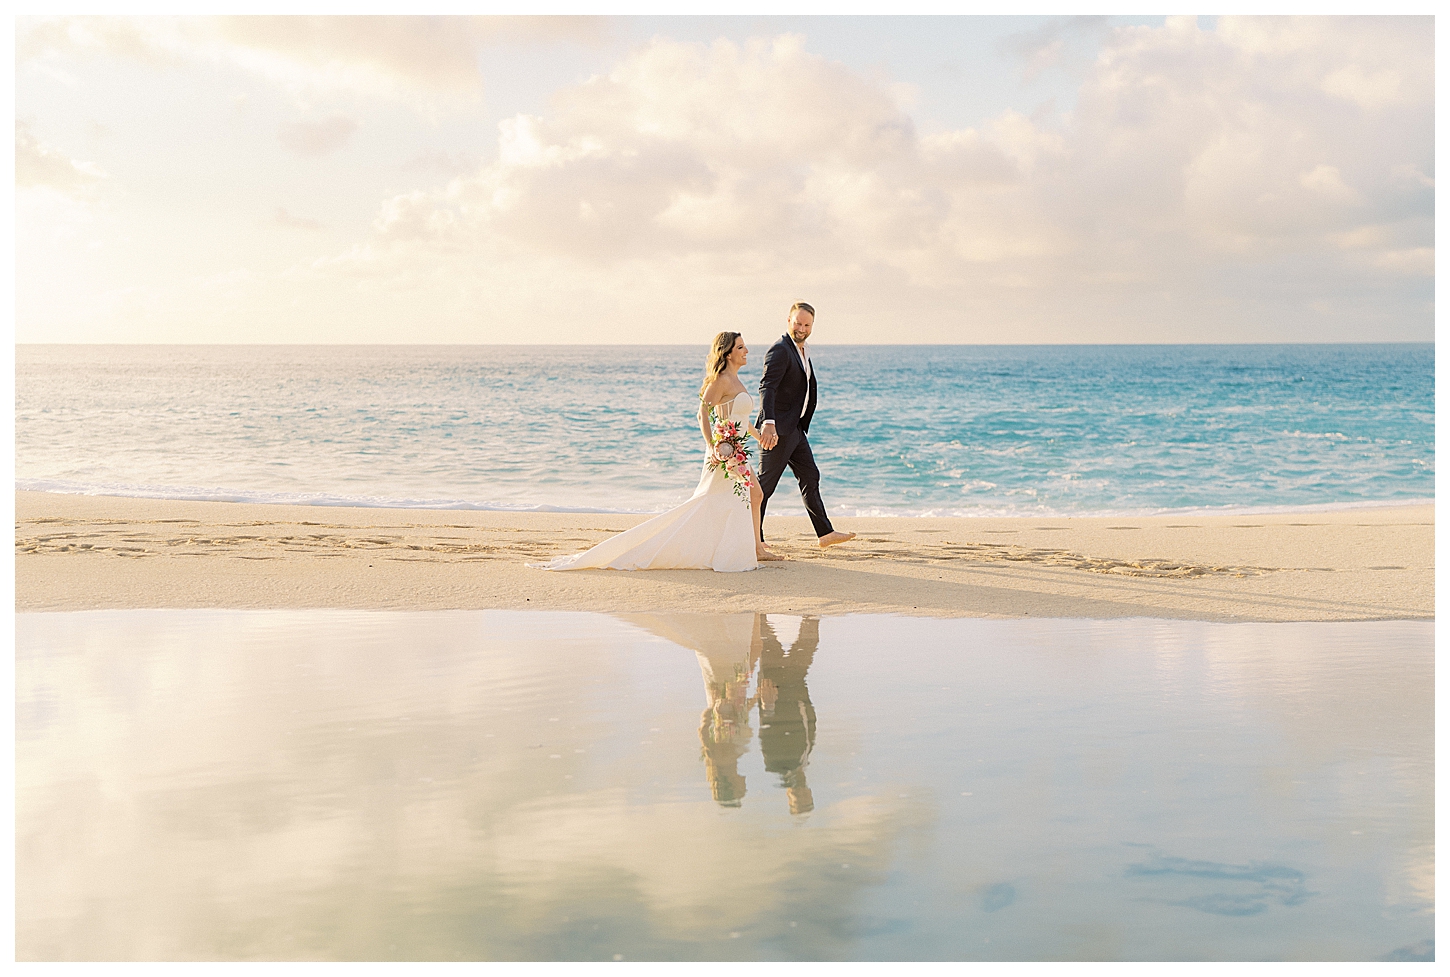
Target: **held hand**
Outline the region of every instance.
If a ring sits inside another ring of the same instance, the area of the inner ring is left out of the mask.
[[[759,442],[763,450],[769,450],[775,446],[778,441],[778,437],[776,431],[776,426],[772,423],[767,423],[759,434]]]
[[[758,683],[757,694],[761,702],[768,707],[773,707],[778,698],[778,689],[775,683],[769,679],[761,678]]]

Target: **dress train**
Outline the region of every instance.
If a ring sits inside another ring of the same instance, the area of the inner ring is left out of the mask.
[[[700,480],[689,501],[605,540],[586,551],[530,566],[550,570],[605,568],[629,570],[652,569],[711,569],[725,573],[757,569],[756,542],[751,504],[735,494],[733,484],[722,468],[713,469],[704,461]],[[749,395],[743,392],[716,412],[744,425],[751,415],[753,404]]]

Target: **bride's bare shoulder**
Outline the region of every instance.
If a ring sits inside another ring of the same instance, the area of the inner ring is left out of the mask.
[[[744,386],[737,379],[733,385],[728,382],[728,378],[721,376],[712,381],[701,394],[701,398],[704,403],[711,405],[716,405],[732,399],[745,390]]]

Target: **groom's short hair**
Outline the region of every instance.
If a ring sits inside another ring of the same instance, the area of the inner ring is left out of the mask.
[[[803,302],[795,302],[790,308],[788,312],[788,317],[792,316],[798,310],[802,310],[807,312],[814,318],[815,314],[815,310],[810,304]]]

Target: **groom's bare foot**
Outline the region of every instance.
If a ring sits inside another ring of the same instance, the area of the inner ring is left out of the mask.
[[[818,545],[823,549],[845,542],[855,538],[856,534],[838,531],[833,531],[818,539]]]
[[[777,554],[765,548],[762,547],[757,549],[757,562],[785,561],[785,557]]]

